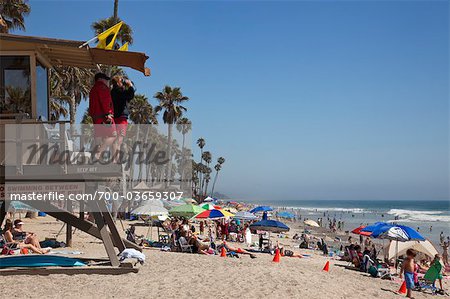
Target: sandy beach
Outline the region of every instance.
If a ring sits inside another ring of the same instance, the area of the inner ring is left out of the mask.
[[[3,298],[20,297],[36,298],[40,297],[53,298],[91,298],[95,296],[103,298],[121,298],[125,297],[136,298],[153,297],[176,298],[185,297],[208,298],[215,297],[258,298],[268,296],[274,298],[400,298],[404,296],[396,293],[400,286],[400,280],[390,281],[370,277],[368,274],[346,269],[347,262],[338,261],[323,257],[316,251],[295,249],[291,238],[279,239],[280,244],[294,251],[312,255],[306,258],[282,257],[280,263],[273,263],[271,254],[256,254],[256,260],[242,254],[239,258],[225,258],[195,254],[168,252],[163,252],[157,249],[145,249],[146,263],[140,267],[139,273],[115,276],[101,275],[84,275],[16,276],[2,277],[0,284]],[[101,241],[75,230],[72,248],[66,248],[66,250],[82,251],[82,256],[93,257],[107,257]],[[40,237],[54,237],[62,227],[62,223],[48,216],[25,220],[27,230],[36,232]],[[291,223],[290,237],[300,230],[296,224]],[[430,298],[432,294],[415,293],[415,298]],[[147,227],[137,227],[137,233],[147,235]],[[329,272],[321,271],[327,261],[331,264]],[[57,239],[64,240],[64,229]],[[448,280],[444,280],[444,288],[449,289]],[[123,232],[118,221],[119,231]],[[128,222],[123,222],[125,228]],[[156,234],[156,228],[152,233]],[[16,289],[19,283],[20,289]]]

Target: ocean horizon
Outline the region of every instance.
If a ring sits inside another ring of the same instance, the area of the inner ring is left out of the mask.
[[[282,209],[292,210],[304,218],[316,220],[321,217],[333,218],[345,222],[345,229],[350,231],[360,225],[368,225],[379,221],[394,222],[412,227],[418,230],[423,236],[431,241],[438,247],[439,245],[439,236],[442,231],[446,237],[450,235],[450,201],[446,200],[376,200],[372,201],[366,200],[266,200],[253,201],[245,201],[245,202],[255,204],[268,205]]]

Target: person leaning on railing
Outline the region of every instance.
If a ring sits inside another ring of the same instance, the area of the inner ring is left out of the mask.
[[[135,89],[131,81],[120,76],[114,76],[111,81],[112,85],[111,94],[114,110],[114,121],[116,126],[117,136],[116,140],[113,146],[114,148],[114,158],[116,163],[120,157],[118,156],[123,140],[126,135],[129,114],[128,105],[130,101],[134,98],[135,93]]]
[[[107,148],[112,145],[116,138],[117,134],[114,119],[114,115],[113,104],[110,92],[109,83],[110,78],[105,73],[97,73],[95,76],[95,82],[89,94],[89,115],[92,117],[94,125],[94,133],[96,141],[95,158],[98,159]]]

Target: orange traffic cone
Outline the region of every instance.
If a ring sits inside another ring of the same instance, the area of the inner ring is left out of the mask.
[[[331,262],[327,261],[323,269],[323,271],[329,272],[329,267],[330,263]]]
[[[222,247],[220,257],[226,257],[227,252],[226,251],[225,247]]]
[[[407,293],[406,292],[406,281],[403,281],[403,282],[399,290],[398,289],[398,293],[403,294]]]
[[[279,263],[280,261],[280,257],[281,257],[279,249],[277,248],[275,252],[275,256],[274,257],[273,262],[275,262]]]

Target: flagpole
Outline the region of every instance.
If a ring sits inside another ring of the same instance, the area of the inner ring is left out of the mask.
[[[78,47],[81,48],[87,45],[91,42],[99,38],[97,36],[87,41]]]

